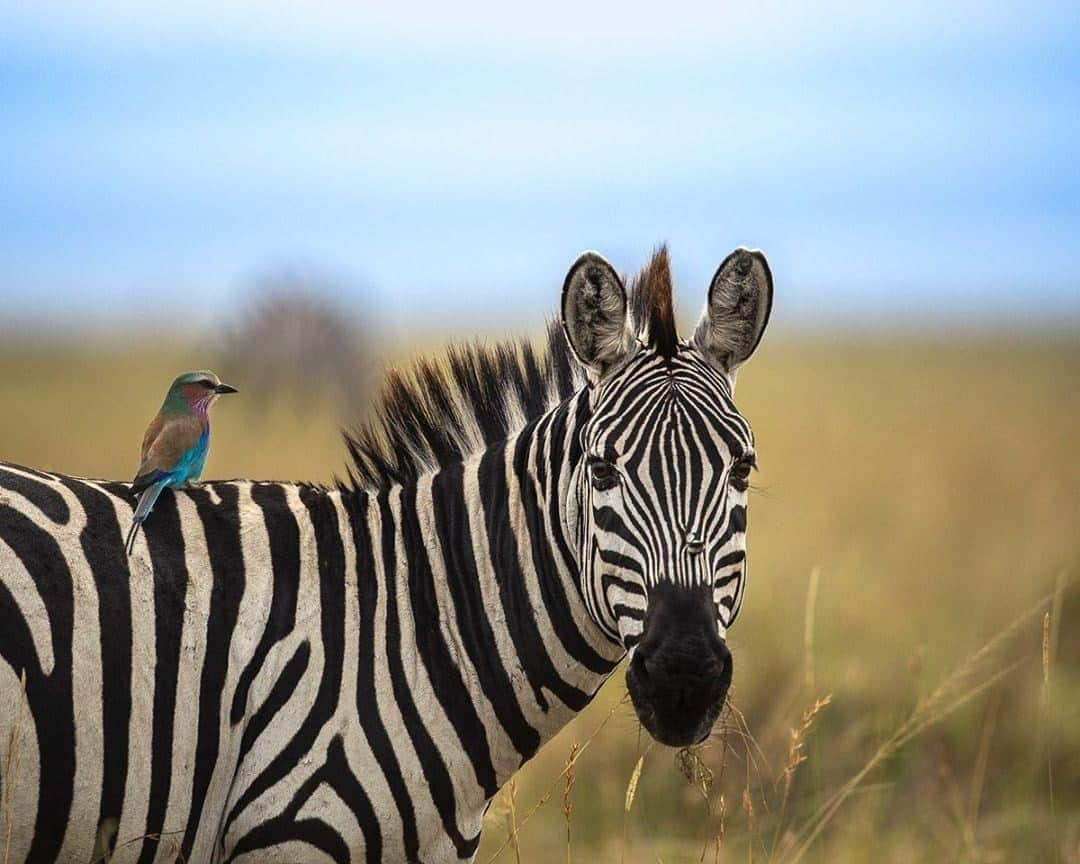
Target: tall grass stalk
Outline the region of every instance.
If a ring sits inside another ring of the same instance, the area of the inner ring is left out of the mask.
[[[514,851],[516,864],[521,864],[521,858],[520,847],[518,837],[518,827],[516,803],[516,781],[513,777],[508,784],[508,809],[509,829],[508,836]]]
[[[985,675],[989,660],[999,660],[998,651],[1014,638],[1020,630],[1042,612],[1053,595],[1047,595],[1015,619],[1011,624],[963,661],[929,696],[919,702],[909,716],[873,754],[865,764],[807,819],[788,846],[795,848],[786,860],[792,864],[802,860],[817,839],[851,795],[871,773],[913,739],[992,687],[1025,662],[1020,659]]]
[[[1052,734],[1050,706],[1051,634],[1051,612],[1047,611],[1043,617],[1042,642],[1042,682],[1040,704],[1040,712],[1041,740],[1046,762],[1048,792],[1051,823],[1051,841],[1053,845],[1052,860],[1057,860],[1060,848],[1059,844],[1054,791],[1054,783],[1051,738]]]
[[[974,765],[965,824],[968,846],[973,852],[977,854],[977,828],[982,795],[989,761],[990,748],[1001,704],[1000,694],[996,694],[990,703],[983,721],[978,748]]]
[[[622,818],[622,825],[620,849],[620,862],[624,862],[626,857],[627,840],[629,821],[629,815],[634,802],[644,763],[645,757],[651,747],[651,743],[639,756],[628,782],[624,802],[624,810]],[[640,728],[639,726],[638,744],[639,750],[641,743]]]
[[[628,783],[625,797],[624,808],[625,813],[629,814],[633,803],[643,767],[645,755],[642,754],[636,763]]]
[[[533,815],[549,801],[560,781],[564,779],[568,772],[574,769],[577,763],[593,741],[601,732],[618,710],[624,706],[630,697],[627,692],[609,711],[593,731],[577,749],[572,755],[563,769],[554,779],[547,790],[519,822],[515,819],[515,830],[512,837],[508,835],[503,842],[487,860],[488,864],[496,860],[513,840],[517,852],[517,838],[521,828],[531,819]],[[520,854],[518,859],[520,863]]]
[[[785,826],[785,819],[791,790],[795,775],[800,765],[807,761],[805,746],[807,738],[817,717],[831,702],[833,695],[829,694],[820,699],[815,699],[815,703],[803,712],[801,725],[790,730],[788,753],[780,781],[783,788],[772,844],[772,853],[775,853],[779,839]]]
[[[563,810],[566,827],[566,856],[567,864],[571,864],[572,855],[571,850],[571,828],[572,806],[571,795],[575,780],[575,756],[578,744],[572,743],[565,773],[565,780],[563,792]]]
[[[814,629],[819,581],[821,568],[816,566],[811,569],[807,591],[804,619],[804,630],[805,682],[808,693],[813,693],[815,688],[814,639]]]

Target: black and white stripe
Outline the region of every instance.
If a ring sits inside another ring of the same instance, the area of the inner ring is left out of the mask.
[[[0,464],[0,785],[12,861],[207,861],[449,861],[474,856],[487,803],[505,781],[590,700],[640,634],[649,591],[660,580],[713,585],[720,633],[732,623],[742,598],[746,486],[732,481],[731,468],[753,452],[749,428],[731,403],[731,381],[692,342],[659,352],[641,325],[628,357],[598,377],[570,357],[561,331],[554,331],[543,361],[524,346],[460,350],[446,373],[432,365],[390,383],[381,426],[353,437],[354,481],[335,488],[249,481],[217,482],[163,495],[128,559],[122,545],[133,504],[126,486]],[[606,489],[589,477],[595,459],[617,464],[618,484]],[[688,554],[681,542],[689,526],[709,536],[704,555]]]

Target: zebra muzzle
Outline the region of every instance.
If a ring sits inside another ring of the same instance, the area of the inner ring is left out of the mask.
[[[724,703],[731,682],[733,667],[731,654],[719,633],[715,612],[706,588],[689,589],[664,582],[650,590],[644,630],[627,670],[627,684],[635,710],[643,726],[660,743],[672,746],[685,746],[698,743],[708,737]]]

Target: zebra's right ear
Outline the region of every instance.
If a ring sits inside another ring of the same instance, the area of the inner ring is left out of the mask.
[[[628,324],[627,297],[623,284],[613,267],[599,253],[588,251],[581,254],[571,267],[564,282],[561,307],[562,324],[572,350],[580,362],[597,378],[628,355],[633,340]]]

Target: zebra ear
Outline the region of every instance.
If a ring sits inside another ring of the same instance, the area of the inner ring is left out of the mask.
[[[632,341],[628,323],[626,292],[619,277],[611,265],[596,252],[584,252],[572,265],[564,282],[561,307],[562,324],[572,350],[585,367],[598,377],[627,356]]]
[[[760,251],[740,248],[729,255],[719,267],[710,286],[706,308],[695,332],[694,341],[698,348],[734,381],[736,369],[753,354],[763,335],[771,312],[773,293],[771,272],[765,257]]]

